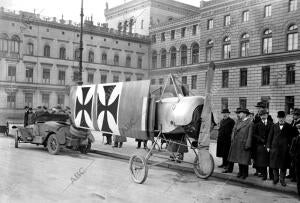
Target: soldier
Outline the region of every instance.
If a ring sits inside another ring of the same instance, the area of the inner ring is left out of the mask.
[[[252,121],[248,116],[250,112],[246,109],[241,108],[237,110],[238,117],[240,118],[240,121],[236,123],[236,124],[233,129],[231,146],[229,152],[228,161],[239,164],[239,172],[237,176],[239,178],[247,179],[248,175],[248,164],[249,166],[251,162],[250,159],[250,151],[252,139],[253,122]]]
[[[286,186],[286,185],[285,181],[286,171],[290,164],[289,155],[289,149],[293,132],[293,129],[291,125],[286,122],[285,121],[285,112],[283,111],[278,111],[278,122],[271,127],[270,133],[268,137],[267,148],[267,149],[270,153],[270,166],[273,170],[274,180],[273,178],[273,183],[276,184],[280,181],[280,182],[282,186]]]
[[[295,172],[296,176],[297,184],[298,195],[300,196],[300,124],[297,124],[296,126],[298,135],[295,137],[293,139],[290,150],[290,154],[292,157],[295,164]]]
[[[217,146],[217,151],[216,153],[217,157],[221,157],[222,159],[222,165],[219,166],[219,168],[226,167],[228,167],[228,160],[227,162],[228,155],[230,148],[231,142],[231,138],[232,130],[234,126],[235,122],[232,118],[229,117],[230,113],[231,112],[227,109],[223,109],[225,110],[222,110],[223,119],[220,122],[220,126],[218,131]]]
[[[29,108],[30,107],[26,106],[23,108],[25,109],[24,120],[24,126],[25,128],[28,124],[28,118],[29,112]]]
[[[262,175],[262,180],[266,180],[267,178],[267,168],[269,165],[269,153],[267,150],[266,146],[270,130],[273,124],[271,121],[267,120],[268,114],[269,113],[265,110],[261,110],[259,113],[261,119],[258,123],[254,124],[253,129],[253,140],[252,145],[253,143],[256,147],[254,151],[254,161],[256,165],[257,168]],[[269,174],[274,172],[271,170],[269,170]],[[271,180],[272,176],[270,176]]]

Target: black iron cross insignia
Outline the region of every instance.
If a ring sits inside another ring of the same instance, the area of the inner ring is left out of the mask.
[[[112,131],[109,126],[107,116],[107,112],[110,112],[112,115],[116,124],[117,116],[118,105],[119,99],[119,94],[113,102],[112,104],[108,105],[108,102],[113,91],[116,86],[114,85],[110,85],[112,86],[104,86],[105,98],[105,104],[103,105],[98,96],[97,107],[97,115],[99,116],[102,111],[104,111],[104,115],[103,120],[102,127],[101,131],[107,132],[111,132],[112,134]]]
[[[90,89],[90,87],[83,87],[81,88],[82,92],[82,104],[78,99],[78,97],[77,97],[75,109],[75,116],[76,118],[81,111],[82,111],[81,121],[80,122],[80,126],[83,127],[89,128],[88,123],[87,125],[84,111],[86,111],[91,119],[91,112],[92,108],[93,96],[85,105],[86,98],[88,93]]]

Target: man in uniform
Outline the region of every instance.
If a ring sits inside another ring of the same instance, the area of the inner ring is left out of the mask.
[[[228,167],[228,160],[227,162],[228,155],[230,148],[231,142],[231,138],[232,130],[234,126],[235,122],[232,118],[229,117],[230,113],[231,112],[227,109],[223,109],[225,110],[222,110],[223,119],[220,122],[220,126],[218,131],[217,146],[217,151],[216,156],[222,158],[222,165],[218,166],[221,168],[226,167]]]
[[[300,196],[300,124],[297,124],[296,126],[298,135],[295,137],[293,139],[290,150],[290,153],[292,157],[295,164],[295,172],[296,176],[297,184],[298,195]]]

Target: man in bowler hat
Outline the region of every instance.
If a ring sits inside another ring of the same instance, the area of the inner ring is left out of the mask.
[[[276,184],[280,181],[280,182],[282,186],[286,186],[285,180],[286,172],[287,168],[289,167],[290,163],[289,151],[292,138],[293,130],[292,126],[286,122],[285,121],[285,116],[286,116],[284,111],[278,111],[277,115],[278,119],[278,122],[271,127],[270,133],[268,137],[267,148],[267,149],[270,153],[270,166],[273,170],[274,180],[273,178],[273,183]]]
[[[227,160],[230,148],[231,142],[231,138],[232,130],[235,124],[235,121],[231,118],[229,117],[230,113],[231,112],[227,109],[223,109],[222,112],[223,118],[220,122],[220,126],[218,130],[217,147],[217,151],[216,153],[217,157],[221,157],[222,159],[222,165],[218,166],[221,168],[224,167],[228,167],[228,162]]]

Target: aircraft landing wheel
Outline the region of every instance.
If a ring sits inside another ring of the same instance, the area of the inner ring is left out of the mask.
[[[195,173],[199,178],[206,179],[211,176],[214,170],[214,160],[212,156],[209,152],[210,151],[205,150],[201,150],[200,155],[200,162],[199,159],[198,155],[196,156],[194,160],[193,168]]]
[[[148,166],[146,161],[145,158],[138,155],[132,155],[129,162],[129,167],[131,178],[135,183],[142,184],[147,179],[148,171]]]
[[[15,135],[15,148],[18,148],[18,139],[19,141],[18,135]]]

